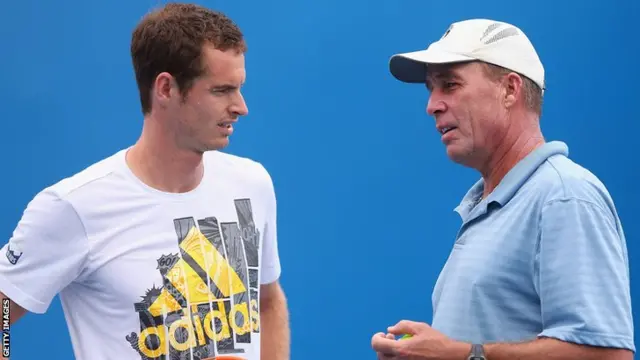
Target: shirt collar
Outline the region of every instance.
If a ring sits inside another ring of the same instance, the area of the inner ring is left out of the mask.
[[[564,142],[558,141],[552,141],[544,144],[533,151],[515,165],[505,176],[491,194],[484,200],[480,201],[484,187],[484,180],[480,179],[470,188],[454,211],[458,212],[465,222],[487,212],[487,205],[494,202],[502,206],[508,203],[514,195],[537,169],[543,163],[550,157],[556,155],[568,156],[568,147]]]

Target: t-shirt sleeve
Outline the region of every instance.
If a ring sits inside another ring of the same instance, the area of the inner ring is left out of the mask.
[[[11,237],[0,252],[0,292],[25,309],[34,313],[45,313],[54,297],[77,277],[82,270],[88,254],[88,243],[82,222],[72,206],[49,189],[45,189],[36,195],[27,206]]]
[[[280,277],[281,271],[281,267],[278,247],[277,224],[277,208],[275,191],[272,179],[268,173],[264,169],[267,180],[265,183],[266,215],[266,224],[264,230],[262,250],[261,273],[261,284],[268,284],[274,282]]]
[[[613,213],[592,202],[577,199],[554,200],[544,206],[541,217],[541,235],[536,261],[536,283],[540,297],[543,323],[543,330],[540,335],[578,344],[628,349],[635,351],[633,337],[633,324],[631,306],[629,272],[626,246],[622,232]]]

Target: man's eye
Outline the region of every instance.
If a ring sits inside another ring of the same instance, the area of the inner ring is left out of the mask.
[[[217,89],[214,89],[211,91],[213,94],[222,95],[230,93],[233,89],[229,88],[221,88]]]

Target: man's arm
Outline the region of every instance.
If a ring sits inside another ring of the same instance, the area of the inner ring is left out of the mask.
[[[549,338],[542,338],[530,342],[510,344],[491,344],[485,345],[485,357],[489,360],[537,360],[541,359],[550,360],[565,360],[569,359],[592,360],[633,360],[633,352],[626,349],[618,349],[580,345]]]
[[[12,325],[18,320],[25,315],[27,311],[4,295],[4,294],[0,293],[0,298],[4,304],[5,299],[9,301],[9,324]],[[4,357],[0,357],[0,360],[9,360],[9,358]]]
[[[288,308],[285,295],[278,281],[261,285],[260,304],[260,323],[261,343],[261,359],[268,360],[290,360],[290,334]]]
[[[279,283],[281,272],[280,258],[278,248],[277,223],[277,205],[273,182],[268,172],[263,168],[265,179],[264,197],[265,203],[265,222],[261,263],[260,306],[261,360],[290,360],[290,335],[288,309],[285,295]]]
[[[453,340],[425,323],[403,320],[388,328],[389,334],[380,332],[375,334],[372,339],[372,347],[378,354],[378,359],[398,360],[413,359],[427,360],[466,360],[471,352],[471,344]],[[492,343],[484,345],[485,355],[486,360],[536,360],[540,359],[551,360],[633,360],[633,351],[623,348],[583,345],[545,337],[539,337],[538,339],[527,342],[515,343]],[[411,338],[404,340],[396,340],[395,336],[410,334]]]
[[[12,325],[15,323],[26,314],[27,310],[26,310],[8,298],[4,294],[0,293],[0,298],[4,304],[5,299],[9,301],[9,324]],[[1,360],[8,360],[10,359],[3,356],[0,359]]]
[[[10,299],[2,293],[0,291],[0,300],[1,298],[4,303],[5,299],[9,300],[9,324],[12,325],[16,323],[16,321],[20,320],[20,318],[24,316],[27,312],[23,307],[17,304]]]
[[[0,298],[4,302],[7,298],[9,302],[9,307],[10,325],[12,325],[26,314],[27,310],[26,310],[14,302],[6,296],[0,292]]]

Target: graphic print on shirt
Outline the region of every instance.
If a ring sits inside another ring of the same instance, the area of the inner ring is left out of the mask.
[[[152,286],[134,307],[140,318],[140,331],[132,333],[125,338],[140,355],[142,360],[201,360],[221,355],[237,355],[238,360],[245,359],[243,346],[252,344],[252,335],[260,332],[259,315],[259,261],[260,231],[255,227],[250,199],[234,199],[238,222],[219,222],[214,216],[196,220],[191,217],[175,219],[174,224],[180,253],[165,254],[158,259],[158,269],[163,279],[162,287]]]

